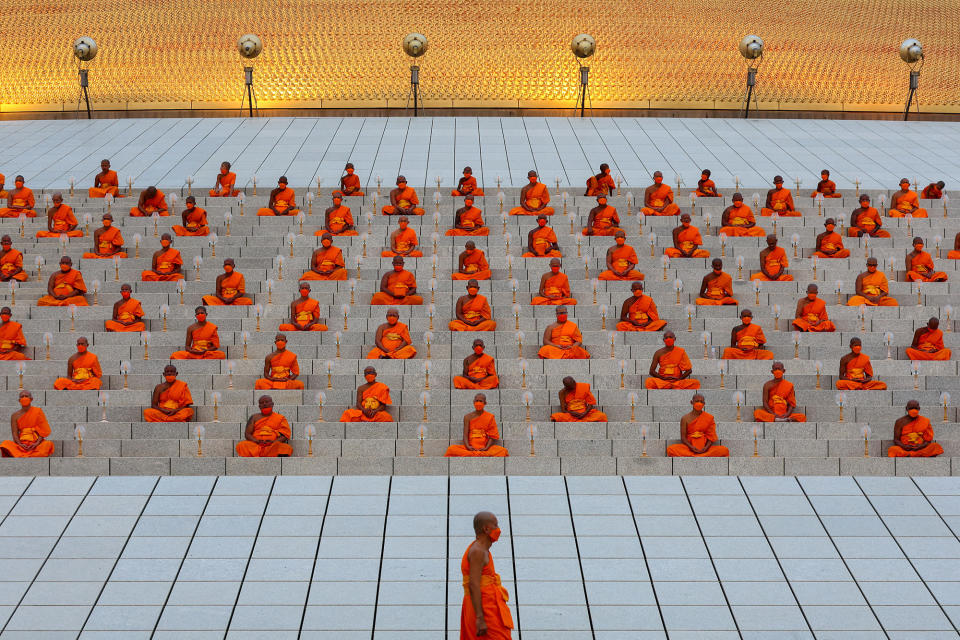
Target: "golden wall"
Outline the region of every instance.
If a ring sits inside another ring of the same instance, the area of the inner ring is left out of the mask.
[[[338,2],[307,0],[0,0],[0,29],[4,50],[0,82],[0,102],[6,110],[32,105],[75,107],[77,96],[76,66],[70,43],[84,34],[96,39],[101,50],[91,67],[91,97],[101,108],[236,107],[241,97],[242,63],[234,44],[247,31],[262,36],[265,52],[255,61],[256,88],[262,106],[404,106],[408,90],[408,61],[399,44],[405,33],[418,30],[430,38],[430,48],[421,61],[421,89],[428,106],[571,107],[577,95],[577,64],[567,45],[578,31],[595,35],[599,50],[591,62],[591,93],[595,107],[735,107],[742,98],[745,66],[735,47],[744,34],[755,33],[765,39],[767,52],[759,72],[758,95],[763,108],[862,109],[903,107],[908,69],[896,54],[900,42],[909,36],[922,40],[927,56],[919,93],[923,110],[960,111],[960,0],[800,0],[609,2],[594,0],[521,0],[517,1],[385,0]]]

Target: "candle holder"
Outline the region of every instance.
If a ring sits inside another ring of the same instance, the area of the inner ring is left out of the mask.
[[[705,331],[701,333],[701,339],[703,346],[703,359],[706,360],[708,359],[708,347],[711,336],[709,332]]]
[[[432,356],[431,349],[434,336],[433,332],[429,331],[424,333],[424,339],[426,344],[427,352],[427,357],[429,360]]]
[[[648,235],[648,239],[650,247],[650,256],[654,258],[655,254],[656,236],[655,232],[651,231]]]
[[[348,318],[350,310],[349,305],[345,304],[341,306],[341,312],[343,319],[343,330],[344,332],[348,331]]]
[[[11,299],[11,306],[16,306],[15,295],[16,297],[16,290],[17,286],[14,279],[10,279],[8,286]]]
[[[859,198],[860,192],[860,185],[861,183],[858,177],[854,179],[855,187],[855,195],[858,199]]]
[[[592,304],[597,305],[597,297],[599,285],[599,280],[595,278],[591,281],[592,287]]]
[[[323,422],[323,407],[326,403],[326,394],[322,391],[318,391],[315,396],[315,402],[318,408],[318,422]]]
[[[648,429],[646,425],[641,425],[641,430],[640,428],[641,436],[642,448],[641,453],[641,457],[648,457],[647,450],[647,437]]]
[[[616,183],[617,195],[621,195],[621,190],[622,176],[618,174],[616,179]]]
[[[307,214],[312,216],[312,210],[313,206],[314,196],[313,192],[308,192],[306,195],[308,206],[308,210]],[[318,194],[319,192],[319,185],[318,187]]]
[[[817,272],[819,259],[816,255],[811,257],[811,262],[813,275],[813,279],[816,280],[817,276]]]
[[[253,191],[253,195],[256,196],[257,194],[257,175],[253,174],[251,178],[252,182]]]
[[[837,298],[837,305],[841,304],[841,293],[843,286],[843,280],[837,280],[835,284],[835,291]]]
[[[75,437],[78,443],[78,448],[77,457],[83,457],[83,442],[85,435],[85,425],[76,425],[75,430]]]
[[[934,236],[934,241],[937,259],[941,259],[941,244],[943,239],[941,235],[938,234]]]
[[[625,377],[626,361],[622,359],[619,361],[620,379],[620,387],[621,389],[625,388]]]
[[[308,448],[307,457],[313,457],[314,454],[313,449],[313,441],[315,437],[316,433],[316,428],[313,424],[308,424],[305,428],[305,436],[308,442]]]
[[[922,295],[923,283],[918,281],[916,282],[917,300],[917,306],[922,306]]]
[[[631,408],[630,419],[631,423],[635,422],[635,408],[638,401],[638,396],[635,391],[628,394],[628,400],[630,403]]]
[[[431,362],[427,359],[424,363],[424,389],[429,390],[430,388],[430,378]]]
[[[860,322],[860,330],[861,332],[865,331],[865,312],[866,308],[865,305],[861,304],[858,309],[858,315]]]
[[[144,349],[144,360],[149,360],[149,344],[153,335],[149,331],[141,332],[141,339]]]
[[[799,359],[800,332],[795,330],[792,334],[794,347],[794,359]]]
[[[283,256],[279,255],[276,258],[278,278],[279,282],[283,280],[283,268],[285,261]],[[272,303],[272,300],[268,300],[269,303]]]
[[[537,427],[531,424],[529,427],[530,445],[530,457],[535,457],[535,439],[537,432]],[[528,407],[528,415],[529,413],[529,405]]]
[[[45,263],[45,258],[41,255],[37,255],[35,258],[35,265],[37,269],[37,278],[38,282],[42,281],[42,269]],[[11,279],[11,285],[14,283]]]
[[[334,366],[334,362],[328,359],[325,363],[325,367],[327,378],[327,389],[333,389],[332,382],[332,373]]]
[[[73,332],[75,331],[75,322],[77,309],[76,305],[72,304],[68,306],[70,321],[70,331]]]
[[[634,199],[632,192],[628,192],[626,196],[627,210],[627,215],[630,216],[633,214],[633,210],[632,210]]]
[[[515,335],[516,340],[517,344],[518,354],[518,359],[522,357],[522,351],[523,343],[525,336],[524,331],[517,331]]]
[[[939,399],[941,405],[943,409],[943,422],[948,422],[948,407],[950,400],[950,396],[949,392],[942,392]]]
[[[235,361],[229,359],[226,363],[226,367],[228,375],[228,388],[233,390],[234,386],[234,376],[236,365]]]
[[[752,287],[754,291],[755,295],[755,304],[759,305],[759,294],[761,290],[761,284],[759,280],[753,280],[752,283]]]
[[[583,257],[582,254],[582,237],[578,236],[576,239],[577,255],[577,257]]]
[[[517,303],[517,291],[519,287],[519,281],[514,278],[510,280],[510,286],[512,293],[512,303],[515,304]],[[508,259],[508,264],[512,264],[512,261]]]
[[[528,367],[528,361],[522,358],[518,362],[518,366],[520,370],[521,374],[521,388],[526,389],[526,379]]]
[[[754,425],[753,430],[753,436],[754,446],[753,457],[759,457],[758,448],[758,427]]]
[[[21,361],[17,363],[17,367],[16,367],[18,378],[18,390],[24,390],[23,379],[25,372],[25,363]]]
[[[815,388],[820,390],[821,386],[821,380],[822,362],[818,360],[819,361],[815,361],[816,377],[816,381]]]
[[[846,397],[843,392],[840,392],[835,395],[835,402],[838,407],[839,411],[839,415],[838,422],[844,422],[844,415],[843,411],[845,403]]]
[[[198,424],[195,429],[195,435],[197,443],[197,457],[203,457],[203,451],[202,446],[205,435],[205,428],[202,424]]]
[[[115,281],[119,281],[119,276],[120,256],[114,256],[112,260],[115,270]]]
[[[744,263],[744,256],[740,255],[736,255],[737,275],[737,281],[743,281],[743,276],[742,272]]]
[[[719,235],[721,246],[721,257],[727,257],[725,252],[727,236],[725,233],[721,232]]]
[[[248,360],[248,345],[250,338],[250,332],[246,331],[241,332],[242,348],[242,352],[243,360]]]
[[[665,283],[668,279],[668,269],[670,265],[670,257],[664,254],[661,259],[663,274],[663,280]],[[677,304],[679,304],[679,291],[677,291],[678,300]]]
[[[131,363],[128,361],[121,361],[120,366],[120,371],[123,377],[123,389],[128,389],[128,376],[131,369]]]
[[[920,365],[920,361],[911,361],[911,374],[914,379],[914,390],[919,390],[919,383]]]
[[[179,303],[182,307],[184,304],[185,282],[182,280],[178,280],[177,283],[176,288],[179,295]]]
[[[430,291],[430,298],[431,304],[435,303],[435,295],[437,287],[437,280],[435,277],[430,279],[428,283],[428,287]]]
[[[736,420],[738,423],[741,422],[741,409],[744,399],[744,394],[740,391],[736,391],[733,395],[733,399],[736,405],[737,412],[736,415]]]
[[[336,353],[336,357],[338,360],[341,356],[341,351],[340,347],[341,345],[342,333],[339,331],[335,332]]]
[[[237,197],[238,204],[239,208],[239,213],[240,217],[244,217],[244,206],[245,194],[241,192]]]
[[[615,349],[616,331],[610,331],[609,334],[610,354],[610,358],[613,359],[615,358]]]
[[[888,331],[884,335],[884,343],[887,348],[887,360],[892,360],[892,343],[894,338],[894,334]]]
[[[433,331],[434,327],[435,305],[432,303],[427,306],[427,310],[429,330]]]
[[[273,279],[267,279],[266,283],[267,287],[268,299],[268,305],[272,303],[272,295],[275,283]],[[282,259],[279,255],[277,259]]]
[[[261,332],[261,318],[263,314],[263,306],[260,304],[255,305],[253,310],[254,312],[256,324],[255,329],[257,333]]]
[[[773,304],[772,307],[772,312],[774,319],[774,330],[779,332],[779,321],[781,314],[781,306],[778,304]]]
[[[110,395],[108,391],[101,391],[98,396],[98,403],[101,407],[101,422],[107,422],[107,418],[106,413]]]
[[[607,313],[609,309],[607,304],[600,304],[599,308],[601,320],[601,329],[606,330]]]
[[[50,350],[52,345],[53,335],[49,332],[45,332],[43,335],[43,341],[45,348],[45,360],[50,361]]]
[[[724,381],[727,368],[727,363],[723,360],[718,360],[718,367],[720,378],[720,385],[719,385],[721,389],[725,388],[725,383]]]
[[[519,304],[515,303],[512,306],[512,312],[515,319],[515,330],[519,330],[520,328],[519,318],[520,314],[520,308]]]
[[[216,233],[211,233],[208,239],[208,245],[211,249],[211,257],[216,257],[216,246],[218,238]]]
[[[951,319],[953,310],[952,305],[949,304],[942,307],[942,311],[945,317],[945,321],[944,323],[946,332],[952,332],[953,328]]]
[[[430,400],[430,394],[427,390],[420,393],[420,402],[422,406],[423,410],[423,421],[426,422],[428,421],[428,407]]]
[[[217,391],[211,392],[211,398],[213,402],[214,416],[214,422],[219,422],[219,406],[222,398],[222,394]]]
[[[418,428],[419,450],[419,457],[424,458],[424,441],[427,432],[427,428],[424,424],[420,424]]]
[[[705,224],[705,229],[708,235],[710,232],[710,228],[712,220],[712,216],[709,212],[705,212],[702,216]]]
[[[158,213],[154,212],[151,216],[153,222],[154,228],[154,237],[159,237],[159,231],[158,227],[159,221],[159,217]]]
[[[871,429],[868,423],[862,428],[862,432],[864,440],[864,458],[869,458],[869,442],[868,440],[871,433]]]
[[[195,279],[200,282],[201,280],[200,268],[203,262],[201,255],[195,256],[193,261],[195,272]],[[182,282],[181,280],[177,283]]]

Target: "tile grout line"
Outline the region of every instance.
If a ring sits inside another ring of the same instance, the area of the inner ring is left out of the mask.
[[[508,512],[508,518],[510,533],[511,560],[513,572],[513,583],[515,599],[515,609],[516,613],[515,628],[518,634],[518,640],[522,640],[522,628],[520,622],[520,607],[515,548],[514,543],[514,536],[512,510],[510,496],[510,477],[505,475],[506,500]]]
[[[581,577],[581,582],[590,629],[591,637],[595,640],[596,636],[590,607],[589,596],[587,589],[579,546],[579,542],[577,537],[575,520],[572,508],[572,504],[566,475],[562,475],[570,519],[572,531],[572,535],[577,555],[577,559]]]
[[[625,478],[622,474],[620,477],[631,516],[640,546],[652,591],[657,609],[666,638],[666,640],[670,640],[670,633],[667,627],[660,604],[655,582],[650,571],[649,561],[636,519],[636,515],[633,507],[630,493],[625,482]]]
[[[444,638],[449,638],[450,629],[449,610],[450,606],[449,597],[449,568],[451,563],[450,552],[450,522],[451,518],[450,509],[451,487],[451,478],[448,472],[446,480],[447,480],[446,505],[446,532],[445,545],[446,549],[445,554],[446,558],[444,580],[445,587],[444,592],[445,603],[444,608]]]
[[[297,634],[298,640],[302,635],[305,618],[309,604],[311,588],[316,574],[316,570],[325,522],[332,494],[333,486],[336,476],[330,476],[330,482],[328,486],[327,497],[318,535],[317,543],[310,575],[304,600],[304,605],[300,623]]]
[[[4,524],[25,494],[36,479],[36,476],[32,476],[17,498],[17,499],[0,521],[0,527]],[[0,626],[0,631],[2,631],[16,612],[18,604],[11,611],[9,615]],[[33,582],[32,580],[31,583],[24,592],[23,596],[25,596]]]
[[[388,481],[387,497],[384,514],[380,556],[378,567],[377,586],[373,607],[373,614],[371,624],[371,640],[374,640],[376,631],[376,624],[383,567],[387,529],[392,491],[392,485],[393,475],[391,474]]]

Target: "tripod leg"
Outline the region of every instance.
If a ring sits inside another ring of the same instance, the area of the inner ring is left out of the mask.
[[[83,87],[83,97],[85,101],[88,120],[92,118],[91,114],[91,110],[89,98],[88,91],[87,87]]]
[[[415,84],[413,87],[414,112],[414,116],[417,117],[418,115],[418,110],[419,106],[418,102],[419,96],[419,84]]]
[[[746,103],[745,114],[745,119],[749,117],[750,104],[753,93],[753,87],[751,84],[748,88]]]
[[[253,106],[252,89],[252,85],[248,83],[247,87],[248,109],[248,116],[253,118]]]

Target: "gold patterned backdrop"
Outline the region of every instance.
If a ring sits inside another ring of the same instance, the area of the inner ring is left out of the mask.
[[[266,49],[255,62],[257,92],[263,106],[403,106],[408,90],[409,61],[399,49],[405,33],[417,30],[427,35],[431,45],[421,64],[421,89],[428,106],[572,106],[576,97],[577,65],[568,46],[575,33],[587,32],[597,37],[598,54],[590,60],[593,106],[735,106],[743,92],[744,64],[735,47],[743,35],[755,32],[767,42],[758,85],[759,101],[781,108],[833,109],[903,104],[908,68],[897,56],[898,43],[910,36],[922,40],[927,57],[918,94],[925,109],[960,110],[960,0],[755,0],[751,1],[665,0],[657,2],[578,0],[465,1],[441,0],[384,0],[349,2],[303,0],[0,0],[0,34],[3,44],[0,104],[68,104],[77,100],[76,68],[70,44],[77,36],[91,35],[101,47],[91,67],[91,95],[97,104],[134,108],[226,106],[240,102],[242,65],[234,43],[246,31],[260,35]]]

